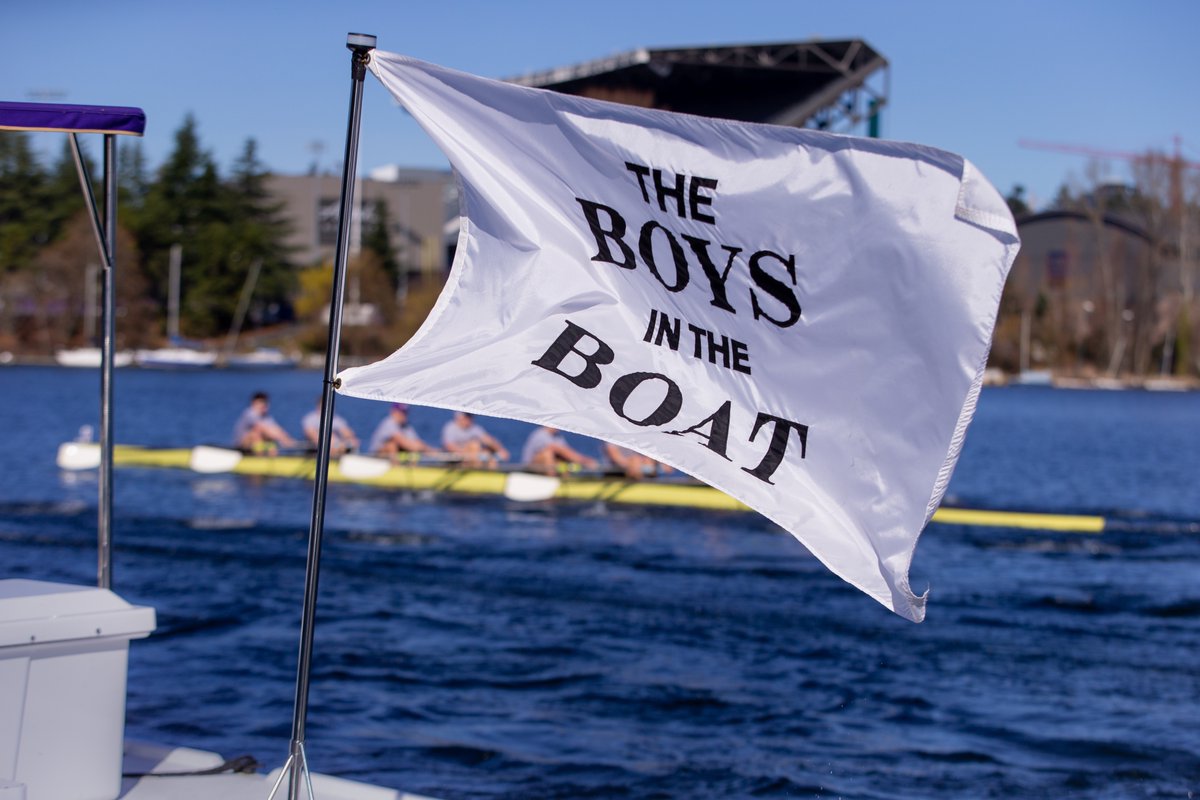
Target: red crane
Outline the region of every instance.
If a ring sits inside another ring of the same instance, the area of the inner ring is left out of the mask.
[[[1183,183],[1182,174],[1185,169],[1200,169],[1200,163],[1184,159],[1181,154],[1181,137],[1174,136],[1174,154],[1170,156],[1163,153],[1150,151],[1141,153],[1108,150],[1089,146],[1024,139],[1019,140],[1018,145],[1027,149],[1034,149],[1087,156],[1098,159],[1114,159],[1127,161],[1134,164],[1165,164],[1169,170],[1171,207],[1177,213],[1181,212],[1183,205]]]

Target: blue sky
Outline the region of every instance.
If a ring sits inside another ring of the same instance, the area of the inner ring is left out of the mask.
[[[1181,135],[1185,157],[1200,161],[1200,108],[1192,85],[1200,73],[1200,3],[1182,0],[1069,2],[809,2],[805,0],[545,2],[414,2],[407,0],[165,2],[161,0],[5,0],[0,18],[0,100],[39,100],[57,92],[56,102],[136,105],[147,111],[146,153],[155,166],[170,149],[174,132],[189,111],[197,117],[202,142],[226,169],[249,136],[257,139],[263,160],[278,173],[305,172],[315,157],[331,171],[342,157],[349,86],[346,32],[374,33],[383,48],[491,77],[508,77],[643,47],[788,41],[812,38],[863,38],[891,62],[891,103],[883,119],[883,136],[949,149],[971,159],[1003,193],[1021,183],[1038,203],[1048,201],[1062,182],[1082,182],[1087,158],[1020,148],[1021,138],[1079,144],[1112,151],[1169,150]],[[382,165],[443,166],[446,162],[419,129],[369,76],[360,160],[363,171]],[[1115,179],[1127,174],[1123,161],[1111,161],[1108,168]],[[58,137],[50,137],[49,152],[58,153]]]

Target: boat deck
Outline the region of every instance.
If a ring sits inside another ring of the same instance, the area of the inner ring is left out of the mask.
[[[125,741],[124,773],[156,773],[136,778],[124,778],[119,799],[124,800],[236,800],[266,800],[281,772],[277,769],[268,774],[254,773],[223,773],[212,775],[170,775],[219,768],[226,760],[214,753],[185,748],[167,748],[145,743]],[[434,800],[427,797],[315,773],[311,775],[314,794],[323,800]],[[288,788],[282,785],[275,797],[285,800]],[[307,791],[302,791],[301,795],[307,797]]]

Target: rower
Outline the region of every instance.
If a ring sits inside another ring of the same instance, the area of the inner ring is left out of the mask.
[[[614,468],[624,473],[627,478],[634,480],[655,476],[661,472],[668,473],[674,471],[671,467],[639,453],[607,441],[604,445],[604,455]]]
[[[433,448],[423,441],[408,420],[409,405],[394,402],[390,407],[388,415],[377,426],[370,440],[368,451],[373,454],[394,458],[404,453],[433,453]]]
[[[471,414],[459,411],[455,413],[451,421],[447,422],[442,431],[442,442],[444,449],[451,453],[461,455],[465,466],[479,466],[484,465],[495,469],[498,460],[508,460],[509,454],[502,444],[475,422]]]
[[[257,392],[252,397],[249,405],[241,414],[235,424],[233,436],[235,447],[251,454],[276,455],[279,446],[294,447],[297,442],[269,415],[269,396],[264,392]]]
[[[534,430],[528,438],[522,452],[522,460],[529,468],[550,475],[555,475],[561,465],[578,465],[594,469],[597,465],[596,460],[582,454],[570,447],[558,429],[547,426],[541,426]]]
[[[358,448],[360,442],[344,418],[335,413],[333,417],[330,444],[332,457],[339,457]],[[319,445],[320,421],[323,399],[319,395],[315,408],[307,413],[302,419],[302,430],[310,446],[314,449]]]

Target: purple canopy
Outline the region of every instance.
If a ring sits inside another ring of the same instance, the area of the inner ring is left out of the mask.
[[[67,132],[142,135],[145,127],[145,115],[141,109],[128,107],[8,102],[0,102],[0,130],[47,131],[62,131]]]

